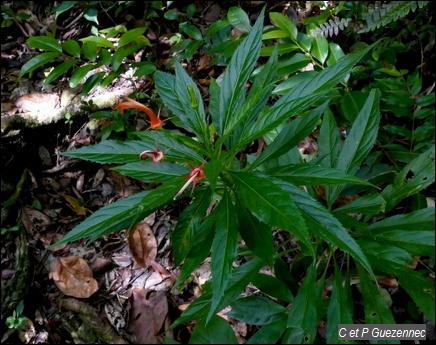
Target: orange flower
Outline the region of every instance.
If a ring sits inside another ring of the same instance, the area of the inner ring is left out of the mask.
[[[162,128],[163,121],[148,107],[128,97],[126,97],[127,102],[122,102],[117,104],[114,109],[116,110],[119,109],[123,115],[124,111],[124,110],[133,108],[144,112],[148,115],[150,119],[149,124],[150,122],[150,128],[153,129],[158,129]]]

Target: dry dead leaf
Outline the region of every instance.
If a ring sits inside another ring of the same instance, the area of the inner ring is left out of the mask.
[[[127,333],[133,334],[132,338],[132,342],[139,344],[155,344],[162,343],[162,338],[158,336],[163,325],[168,312],[168,302],[165,292],[157,291],[148,292],[146,290],[139,288],[134,288],[132,291],[132,295],[130,301],[131,305],[129,321],[130,320],[127,330]]]
[[[49,278],[53,279],[56,285],[64,294],[78,298],[88,298],[98,290],[98,286],[97,282],[93,277],[92,271],[86,261],[81,258],[74,256],[67,257],[58,257],[60,258],[53,257],[50,266],[50,271]]]
[[[89,211],[91,214],[92,212],[91,211],[87,209],[83,206],[78,198],[75,198],[68,195],[63,195],[63,196],[76,214],[79,215],[86,215],[86,211]]]
[[[39,232],[45,230],[47,226],[51,225],[52,223],[51,219],[45,214],[35,209],[27,207],[22,207],[21,219],[23,224],[29,234],[33,233],[35,230]]]
[[[145,221],[141,221],[130,233],[128,240],[129,246],[133,257],[138,264],[142,267],[146,267],[150,266],[152,261],[156,258],[157,252],[157,242],[155,237],[150,227]]]

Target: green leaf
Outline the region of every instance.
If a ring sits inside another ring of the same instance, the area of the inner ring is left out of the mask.
[[[71,76],[69,84],[71,88],[75,88],[79,83],[81,83],[84,78],[90,71],[95,69],[99,67],[100,63],[92,65],[86,65],[79,67],[75,69]]]
[[[340,213],[352,213],[373,214],[377,214],[384,211],[386,202],[379,194],[372,194],[370,195],[366,195],[355,200],[354,200],[347,204],[334,210],[333,209],[333,214]]]
[[[265,116],[259,117],[253,125],[244,129],[241,138],[244,138],[234,150],[239,150],[247,144],[275,128],[286,119],[304,111],[323,95],[330,91],[349,74],[352,67],[358,61],[371,49],[376,46],[379,42],[377,42],[355,54],[348,55],[342,59],[336,64],[323,70],[317,75],[312,78],[308,78],[280,98],[271,108]]]
[[[239,7],[233,6],[228,9],[227,18],[230,24],[236,28],[242,31],[246,32],[250,32],[252,28],[251,27],[249,18],[246,12],[242,9]]]
[[[143,35],[146,29],[146,27],[140,27],[128,31],[121,36],[118,42],[118,49],[134,41],[138,43],[141,43],[137,41],[139,36]]]
[[[369,229],[377,231],[387,231],[399,229],[402,230],[409,230],[413,231],[417,230],[424,231],[433,231],[435,228],[435,208],[427,208],[419,210],[405,214],[400,214],[393,216],[389,217],[369,225]]]
[[[238,341],[233,330],[228,322],[221,317],[213,314],[208,323],[203,319],[199,320],[195,326],[189,341],[189,344],[238,344]]]
[[[62,45],[62,49],[73,56],[77,58],[80,58],[81,50],[79,45],[76,40],[73,40],[72,39],[65,41]]]
[[[315,37],[312,42],[311,53],[322,65],[326,61],[329,51],[329,44],[326,38],[322,36],[320,37]]]
[[[381,294],[380,290],[371,279],[367,273],[358,265],[357,267],[364,304],[365,314],[365,324],[394,324],[396,323],[386,301]]]
[[[214,191],[219,177],[219,175],[222,169],[222,163],[220,159],[213,158],[209,161],[208,161],[204,167],[204,171],[206,178],[209,183],[212,190],[213,191]]]
[[[174,259],[174,264],[179,265],[184,260],[191,248],[195,246],[197,241],[202,239],[197,238],[201,221],[205,216],[206,211],[210,204],[212,195],[210,188],[208,189],[195,197],[191,203],[184,209],[179,218],[172,234],[172,243]]]
[[[257,287],[260,291],[274,298],[284,301],[289,302],[293,302],[294,297],[289,289],[286,284],[282,281],[273,276],[266,274],[258,273],[252,280],[253,285]]]
[[[36,49],[40,49],[46,51],[53,52],[57,52],[61,53],[62,52],[62,48],[58,41],[55,38],[46,36],[34,36],[27,39],[27,43],[32,47]]]
[[[99,55],[99,56],[101,63],[107,67],[111,66],[110,65],[111,59],[111,54],[108,50],[104,48],[100,48]]]
[[[226,19],[222,19],[222,20],[215,21],[215,22],[208,26],[208,27],[204,35],[205,37],[214,35],[223,29],[228,27],[230,26],[230,22]]]
[[[372,89],[363,108],[362,108],[347,137],[340,153],[336,166],[336,168],[350,174],[354,174],[372,149],[376,139],[378,131],[378,126],[380,119],[380,111],[379,107],[380,99],[380,90]],[[334,186],[328,191],[327,196],[328,205],[330,206],[336,199],[338,197],[344,186]]]
[[[241,131],[241,126],[246,126],[250,124],[261,111],[269,99],[271,91],[274,86],[273,82],[276,78],[277,72],[277,52],[275,49],[270,58],[256,77],[253,84],[250,89],[249,95],[245,101],[235,114],[229,118],[221,140],[223,140],[226,136],[231,135],[232,142],[239,142],[239,135]],[[235,132],[235,128],[239,128],[236,134]],[[266,81],[271,81],[268,83],[264,82]]]
[[[152,74],[153,73],[156,71],[156,67],[155,63],[149,62],[143,61],[145,62],[142,62],[137,65],[138,69],[135,72],[134,76],[139,77],[140,77]]]
[[[312,243],[305,224],[294,202],[289,195],[281,187],[265,178],[243,172],[235,172],[230,174],[235,184],[237,195],[248,210],[264,223],[281,228],[297,236],[301,242],[305,244],[312,254],[314,254]]]
[[[45,86],[57,79],[64,74],[73,66],[77,63],[77,60],[67,60],[62,63],[54,68],[47,77],[44,81],[44,86]]]
[[[82,89],[82,93],[83,95],[87,95],[92,89],[98,85],[100,85],[100,83],[105,76],[106,73],[104,72],[101,72],[93,74],[88,78],[87,78],[84,84]]]
[[[139,161],[137,162],[124,164],[124,165],[112,168],[110,169],[116,171],[124,175],[137,179],[141,181],[150,183],[153,182],[163,182],[168,180],[176,176],[180,176],[185,175],[189,173],[189,169],[175,163],[166,162],[158,163],[154,163],[150,161]]]
[[[182,121],[189,126],[187,129],[195,133],[199,138],[199,139],[205,143],[209,143],[209,130],[206,121],[206,117],[201,94],[196,84],[179,63],[178,62],[175,66],[176,77],[175,80],[175,90],[183,108],[183,114],[175,114]]]
[[[297,28],[293,21],[286,17],[280,13],[276,12],[271,12],[269,13],[271,21],[277,25],[282,31],[286,33],[288,37],[295,41],[297,40]]]
[[[125,58],[138,50],[143,47],[143,43],[138,43],[133,45],[125,47],[118,48],[115,52],[112,57],[112,70],[117,71],[122,64],[124,59]]]
[[[262,164],[282,155],[289,151],[292,147],[297,145],[302,140],[310,133],[312,132],[316,124],[327,106],[328,102],[325,102],[324,104],[314,109],[307,115],[296,119],[292,121],[284,127],[274,141],[266,147],[266,148],[256,160],[248,167],[247,171],[250,171]]]
[[[336,124],[335,119],[331,110],[327,107],[324,113],[323,119],[322,123],[320,127],[318,141],[318,157],[324,157],[320,163],[322,166],[333,168],[336,164],[339,155],[340,149],[340,134]]]
[[[423,275],[418,272],[408,269],[404,269],[397,273],[398,278],[401,285],[407,292],[411,297],[416,304],[427,317],[434,323],[436,319],[435,316],[435,286],[434,281],[424,277]]]
[[[283,190],[289,193],[301,212],[310,232],[317,238],[322,238],[329,243],[350,254],[356,261],[360,262],[365,269],[375,278],[372,268],[368,260],[356,241],[350,236],[344,227],[326,208],[311,197],[311,196],[304,192],[299,188],[283,181],[280,184]]]
[[[217,308],[222,300],[230,279],[232,269],[232,265],[237,256],[238,242],[238,226],[233,204],[225,188],[223,197],[218,206],[220,214],[216,223],[215,237],[212,244],[211,262],[212,282],[212,300],[207,319],[207,323],[210,320],[212,315],[218,311]]]
[[[19,78],[21,78],[24,74],[29,73],[42,66],[50,62],[54,62],[52,61],[57,58],[60,54],[61,53],[55,52],[48,52],[46,53],[42,53],[32,58],[23,65],[19,74]]]
[[[227,306],[237,298],[240,294],[242,292],[264,264],[263,260],[259,258],[255,258],[241,265],[233,271],[227,288],[224,294],[224,298],[219,305],[217,309],[221,310]],[[206,292],[192,303],[189,306],[175,322],[171,325],[170,330],[182,324],[192,320],[205,318],[210,307],[212,296],[211,292]]]
[[[345,55],[343,51],[340,46],[335,43],[331,42],[329,44],[329,54],[327,60],[327,66],[331,66],[335,64]]]
[[[383,244],[396,246],[404,249],[413,256],[433,256],[435,253],[435,231],[403,230],[390,230],[388,231],[382,231],[372,232],[372,238],[377,241]]]
[[[412,263],[413,259],[409,253],[403,249],[385,243],[383,244],[369,238],[367,239],[358,239],[358,243],[367,258],[373,267],[389,274],[396,274],[404,269],[404,267]]]
[[[94,22],[98,25],[99,25],[97,15],[98,17],[98,11],[96,8],[92,7],[89,7],[85,9],[84,14],[85,19],[86,19],[89,21]]]
[[[156,71],[154,77],[157,90],[164,102],[180,122],[181,126],[185,129],[196,134],[203,142],[209,142],[208,137],[208,127],[206,123],[203,103],[201,95],[193,80],[189,77],[182,67],[177,62],[176,67],[176,77],[164,72]],[[197,102],[197,109],[192,108],[191,97],[196,97],[192,100]],[[188,91],[188,85],[190,88]]]
[[[94,232],[103,233],[106,231],[110,233],[114,231],[119,231],[129,227],[143,219],[146,215],[141,213],[138,206],[143,198],[149,194],[149,191],[144,191],[107,205],[98,210],[87,218],[51,247],[55,247],[62,244],[74,241],[91,236]]]
[[[102,37],[94,36],[91,36],[80,39],[79,40],[79,41],[86,42],[91,42],[95,43],[98,47],[105,47],[113,49],[115,49],[114,45],[107,39]]]
[[[316,267],[313,263],[309,268],[292,306],[290,310],[287,323],[288,329],[284,337],[283,342],[287,344],[293,344],[312,343],[314,342],[318,326],[318,307],[321,301],[321,296],[316,277]]]
[[[174,289],[186,280],[198,266],[202,262],[209,256],[214,236],[216,220],[219,215],[216,207],[207,218],[198,225],[191,228],[195,231],[192,234],[192,238],[195,238],[195,245],[191,246],[187,255],[186,256],[177,281],[173,288]],[[173,239],[173,249],[176,245]],[[205,317],[207,313],[203,316]]]
[[[273,257],[275,252],[274,247],[274,240],[271,227],[266,224],[261,222],[248,210],[241,203],[237,197],[236,199],[235,211],[238,217],[239,231],[242,237],[250,250],[256,255],[262,258],[272,267],[273,265]]]
[[[353,123],[357,117],[359,113],[363,107],[367,99],[367,94],[361,91],[347,91],[344,95],[341,102],[341,108],[345,118],[351,123]]]
[[[72,151],[64,152],[63,155],[71,157],[79,158],[99,163],[116,163],[121,164],[138,162],[139,158],[139,154],[145,150],[156,150],[156,143],[159,143],[159,149],[166,151],[165,156],[165,160],[186,160],[190,162],[202,163],[203,159],[197,152],[181,144],[173,138],[166,136],[159,131],[149,131],[140,136],[142,140],[136,140],[121,142],[110,140],[103,141],[95,145],[83,147]]]
[[[90,42],[92,41],[88,42],[83,42],[82,47],[82,51],[85,57],[91,62],[95,62],[97,55],[97,44],[94,42]]]
[[[285,315],[280,319],[276,320],[264,326],[253,335],[245,344],[277,344],[286,329],[286,319]]]
[[[218,123],[214,123],[219,134],[222,135],[228,127],[228,123],[230,119],[238,110],[245,98],[245,85],[250,75],[259,56],[259,51],[262,43],[261,38],[264,15],[263,9],[253,28],[248,35],[238,47],[234,53],[222,79],[220,96],[219,100],[220,108],[220,117]]]
[[[196,27],[192,25],[185,23],[184,24],[180,24],[180,29],[187,35],[195,40],[202,40],[202,38],[203,38],[200,30]]]
[[[291,56],[286,56],[280,59],[277,72],[279,76],[284,76],[289,74],[293,74],[303,68],[307,66],[312,60],[304,54],[300,53],[296,53]],[[285,82],[281,84],[281,88],[280,86],[275,89],[276,94],[278,91],[283,92],[284,90],[288,91],[289,89],[285,89],[285,86],[289,87],[289,84]]]
[[[374,186],[373,185],[363,180],[336,169],[302,163],[304,164],[297,164],[279,167],[270,168],[264,171],[264,173],[291,183],[295,185],[334,185],[347,183],[351,184],[366,185]]]
[[[105,206],[94,213],[73,229],[53,246],[55,246],[66,243],[89,237],[88,244],[100,237],[115,231],[119,231],[131,226],[139,222],[148,215],[173,201],[174,196],[186,181],[182,178],[176,177],[166,182],[152,191],[138,194]]]
[[[58,6],[53,8],[53,11],[56,13],[55,18],[56,19],[62,13],[73,7],[79,1],[64,1]]]
[[[235,319],[251,325],[264,325],[276,320],[277,320],[277,314],[282,313],[286,310],[284,307],[276,303],[271,300],[261,296],[249,296],[244,298],[240,298],[230,304],[231,310],[225,314]]]
[[[349,282],[345,280],[345,285],[343,284],[343,280],[336,263],[335,262],[334,280],[331,298],[330,299],[327,315],[327,327],[326,331],[327,337],[327,344],[334,344],[339,343],[338,336],[338,324],[353,324],[353,311],[352,304],[350,304],[348,298],[350,294]],[[348,341],[340,341],[340,343],[348,343]]]
[[[405,167],[401,171],[395,178],[393,184],[389,185],[383,190],[381,194],[387,201],[386,211],[390,210],[398,204],[401,200],[422,190],[433,183],[435,180],[435,146],[433,145],[427,150],[414,159]]]

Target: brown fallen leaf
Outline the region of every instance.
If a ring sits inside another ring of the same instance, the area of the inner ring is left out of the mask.
[[[157,253],[157,242],[155,237],[150,227],[145,221],[141,221],[136,227],[132,229],[129,235],[128,240],[130,250],[135,261],[142,267],[149,267],[156,257]]]
[[[98,286],[97,282],[93,277],[92,271],[87,263],[84,259],[74,256],[67,257],[53,257],[50,266],[50,271],[49,278],[53,279],[56,285],[64,294],[78,298],[88,298],[98,290]]]
[[[127,334],[132,334],[131,342],[139,344],[156,344],[163,343],[163,340],[159,333],[163,326],[168,312],[168,301],[165,292],[161,291],[149,291],[139,288],[133,288],[130,300],[131,306],[129,319],[130,321],[127,328]]]

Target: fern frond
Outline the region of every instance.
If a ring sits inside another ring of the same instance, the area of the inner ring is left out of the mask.
[[[368,32],[387,25],[392,22],[403,18],[407,16],[410,11],[414,12],[417,8],[421,8],[425,6],[430,1],[393,1],[393,2],[386,4],[380,6],[380,2],[377,2],[375,6],[368,6],[368,12],[362,18],[366,23],[365,27],[356,32],[360,34]]]
[[[336,17],[332,18],[334,19],[331,19],[327,22],[326,22],[315,29],[311,31],[311,36],[316,37],[322,36],[331,37],[334,35],[332,34],[338,35],[339,31],[340,30],[344,30],[348,25],[348,24],[351,20],[350,18],[344,19],[345,18],[340,19]]]

